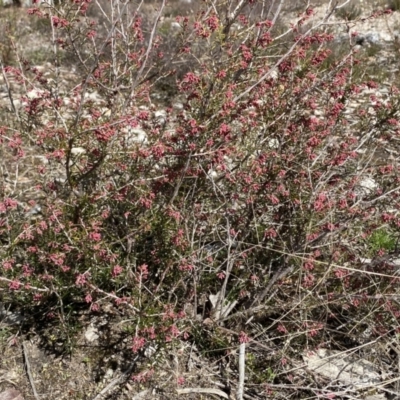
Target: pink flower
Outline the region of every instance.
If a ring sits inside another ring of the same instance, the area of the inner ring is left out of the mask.
[[[15,263],[15,260],[13,259],[7,259],[9,260],[4,260],[2,264],[4,270],[7,270],[5,271],[12,269]]]
[[[57,28],[58,27],[65,27],[69,25],[69,23],[66,19],[60,18],[56,16],[53,16],[51,19],[52,25]]]
[[[9,288],[11,290],[15,290],[15,291],[19,290],[21,286],[21,282],[15,280],[11,282],[10,281]]]
[[[98,232],[92,232],[89,234],[89,238],[94,241],[100,241],[101,239],[101,234]]]
[[[245,332],[241,331],[239,335],[239,343],[243,344],[244,343],[248,343],[250,342],[250,338],[249,337]]]
[[[132,376],[132,380],[135,382],[139,383],[143,383],[147,381],[151,378],[154,373],[154,370],[152,369],[150,370],[144,371],[139,373],[139,374]]]
[[[221,280],[225,278],[225,272],[221,272],[217,273],[218,280],[219,279]]]
[[[275,195],[268,195],[269,198],[272,204],[275,205],[279,204],[280,201],[279,200]]]
[[[206,22],[211,31],[213,32],[218,29],[219,23],[218,17],[214,15],[210,17],[206,20]]]
[[[141,280],[142,281],[147,279],[148,277],[149,272],[148,271],[148,265],[146,264],[142,264],[142,265],[138,267],[139,275],[139,280]]]
[[[113,267],[112,275],[113,277],[117,277],[119,275],[123,272],[123,267],[119,266],[121,265],[117,265]]]
[[[38,302],[42,299],[43,295],[39,293],[35,293],[37,294],[34,294],[33,299],[35,302]]]
[[[279,324],[277,328],[278,332],[285,334],[289,332],[287,330],[286,328],[283,324]]]
[[[176,326],[177,325],[172,325],[170,328],[171,335],[174,337],[178,337],[180,335],[180,331],[179,330]]]
[[[86,285],[87,281],[87,275],[85,274],[78,274],[78,277],[77,275],[75,283],[79,288],[79,286],[83,286]]]
[[[225,78],[227,74],[226,75],[226,71],[222,70],[220,71],[216,74],[216,78],[221,79]]]
[[[177,384],[179,385],[183,385],[185,382],[185,378],[183,376],[179,376],[177,379]]]
[[[93,38],[97,36],[97,32],[93,30],[92,30],[88,32],[87,35],[88,38]]]
[[[264,232],[264,237],[267,238],[276,238],[278,234],[277,233],[274,228],[269,228],[268,230]]]
[[[143,348],[146,343],[146,339],[143,337],[135,336],[133,339],[132,350],[135,354],[136,353],[141,349]]]
[[[38,9],[40,8],[31,8],[27,10],[27,13],[30,15],[35,15],[35,14],[39,16],[41,16],[44,14]]]

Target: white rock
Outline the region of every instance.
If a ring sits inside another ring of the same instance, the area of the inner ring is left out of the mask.
[[[231,30],[234,31],[238,31],[242,29],[244,27],[240,24],[235,22],[235,24],[234,22],[231,26]]]
[[[3,303],[0,302],[0,322],[10,325],[18,325],[22,322],[24,318],[23,317],[20,313],[16,312],[12,312],[7,309],[6,308]]]
[[[270,149],[278,149],[279,147],[279,140],[275,138],[273,138],[268,141],[268,145]]]
[[[42,6],[46,7],[47,6],[53,6],[54,4],[53,0],[39,0],[39,4]],[[33,5],[33,1],[31,0],[22,0],[21,3],[22,6],[25,7],[32,7]]]
[[[399,267],[400,267],[400,258],[396,258],[398,259],[392,259],[391,262],[394,266]]]
[[[114,370],[110,368],[108,368],[104,376],[104,380],[106,381],[110,380],[113,376],[114,374]]]
[[[24,399],[20,392],[12,388],[8,389],[5,389],[7,390],[0,392],[0,399],[3,400],[24,400]],[[7,379],[4,378],[1,380],[7,382]],[[14,382],[10,381],[8,381],[12,383]]]
[[[41,155],[37,155],[33,156],[33,164],[36,165],[40,164],[47,165],[49,164],[49,161],[45,156]]]
[[[381,33],[381,39],[386,42],[393,42],[393,36],[389,33],[383,32],[385,33]]]
[[[279,75],[278,70],[275,68],[271,71],[270,75],[271,79],[276,80],[277,80],[277,79]]]
[[[308,368],[312,371],[332,380],[338,380],[344,385],[352,388],[359,389],[370,387],[374,385],[379,385],[381,378],[379,371],[374,364],[364,359],[349,355],[344,352],[336,351],[330,351],[326,349],[320,348],[316,352],[303,354],[303,358]]]
[[[88,329],[86,331],[84,335],[86,340],[89,342],[93,342],[97,340],[98,340],[99,336],[98,331],[93,325],[90,325]]]
[[[178,22],[174,21],[172,22],[171,22],[170,26],[171,30],[175,31],[179,31],[182,30],[182,27]]]
[[[386,400],[388,399],[385,394],[381,393],[382,394],[377,394],[369,395],[365,397],[365,400]]]
[[[144,356],[147,358],[149,358],[155,354],[158,348],[158,346],[156,345],[154,346],[148,345],[144,351]]]
[[[214,169],[210,169],[207,174],[209,177],[210,178],[213,180],[217,179],[217,178],[221,175],[217,173]]]
[[[29,91],[28,90],[27,95],[28,99],[32,100],[35,99],[39,98],[43,96],[44,92],[45,91],[37,89],[33,89]]]
[[[31,208],[25,213],[25,217],[27,218],[31,218],[36,216],[40,214],[41,214],[42,210],[41,206],[38,204],[37,204]]]
[[[110,109],[108,108],[102,108],[101,110],[102,114],[102,117],[107,118],[111,117],[112,114]]]
[[[84,148],[80,147],[74,147],[76,148],[72,148],[70,152],[72,153],[70,154],[76,156],[79,155],[86,154],[86,150]]]
[[[147,135],[145,131],[143,129],[139,128],[125,127],[122,131],[124,134],[126,145],[131,146],[129,145],[140,144],[144,145],[148,143]]]
[[[362,193],[359,194],[365,194],[367,195],[372,193],[373,191],[377,189],[379,185],[377,184],[375,180],[370,177],[365,177],[361,179],[358,186]]]
[[[174,103],[173,106],[174,109],[177,110],[182,110],[184,109],[184,105],[183,104],[178,102],[179,103]]]
[[[155,110],[154,116],[158,124],[165,124],[167,116],[167,114],[165,110],[157,110],[156,112]]]
[[[99,94],[98,92],[93,92],[89,93],[86,93],[85,98],[85,100],[90,100],[96,103],[97,101],[97,103],[102,101],[102,99]]]

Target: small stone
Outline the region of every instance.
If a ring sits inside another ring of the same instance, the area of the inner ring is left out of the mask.
[[[71,149],[71,155],[76,155],[74,156],[79,155],[86,154],[86,150],[84,148],[80,147],[75,147]]]
[[[154,346],[148,346],[144,351],[144,355],[146,358],[150,358],[156,353],[158,346],[156,345],[157,346],[152,347]]]
[[[172,30],[177,31],[183,30],[182,29],[182,28],[180,24],[178,22],[174,21],[172,21],[170,26]]]
[[[8,325],[20,325],[24,318],[20,313],[14,312],[9,311],[5,309],[4,305],[0,304],[0,322],[2,322]]]
[[[163,124],[165,124],[167,116],[167,114],[165,110],[157,110],[154,114],[154,116],[157,122],[158,123],[162,125]]]
[[[269,140],[268,145],[270,149],[278,149],[280,144],[279,143],[278,139],[274,138],[273,138]]]
[[[148,140],[147,139],[147,135],[145,131],[139,128],[131,128],[127,127],[123,131],[125,135],[125,140],[127,145],[140,144],[146,144]]]
[[[105,372],[104,378],[106,381],[111,380],[114,374],[114,370],[110,368],[108,370],[107,368],[106,374]]]
[[[21,393],[14,389],[8,389],[3,392],[0,393],[0,400],[24,400],[24,399],[21,394]]]
[[[99,336],[98,331],[93,325],[90,325],[88,329],[86,331],[84,335],[86,340],[89,342],[93,342],[97,340],[98,340]]]
[[[42,209],[40,205],[38,204],[37,204],[34,206],[25,213],[25,217],[28,218],[30,218],[38,215],[42,213]]]
[[[174,102],[173,107],[175,110],[179,110],[179,111],[184,109],[184,105],[181,103],[175,103]]]
[[[370,194],[374,189],[375,191],[378,187],[378,185],[375,180],[370,177],[365,177],[360,181],[359,185],[365,192],[366,194]]]

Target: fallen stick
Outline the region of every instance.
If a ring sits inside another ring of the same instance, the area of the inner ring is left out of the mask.
[[[138,357],[136,357],[134,361],[126,371],[122,373],[119,377],[116,378],[107,385],[93,400],[102,400],[105,395],[115,386],[123,382],[129,375],[132,371],[136,363],[136,361]]]
[[[40,398],[36,390],[36,389],[33,377],[31,371],[30,364],[28,356],[27,346],[26,345],[26,341],[23,341],[22,346],[26,370],[29,380],[34,396],[36,400],[40,400]]]
[[[228,394],[222,391],[222,390],[210,388],[186,388],[184,389],[177,389],[177,393],[178,395],[182,394],[199,393],[203,393],[214,394],[222,397],[229,400],[229,398]]]

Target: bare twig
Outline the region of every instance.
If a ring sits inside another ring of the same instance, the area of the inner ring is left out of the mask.
[[[199,393],[203,393],[214,394],[229,400],[229,398],[228,394],[222,391],[222,390],[210,388],[187,388],[183,389],[177,389],[177,393],[178,395],[182,394]]]
[[[121,300],[119,297],[111,293],[108,293],[93,285],[89,284],[89,287],[93,290],[104,295],[109,298],[112,298],[116,300]],[[125,304],[130,308],[137,312],[139,312],[139,309],[135,307],[127,301],[124,300],[119,303],[121,304]]]
[[[136,364],[137,356],[128,369],[119,376],[109,383],[93,400],[100,400],[104,399],[106,394],[113,388],[117,385],[121,384],[131,373],[133,369]]]
[[[6,86],[7,91],[7,95],[10,101],[11,106],[13,111],[16,116],[18,121],[20,122],[20,118],[18,110],[15,106],[10,84],[8,80],[7,75],[4,68],[3,62],[0,58],[0,66],[2,73],[3,78]]]
[[[32,286],[30,286],[29,289],[34,290],[41,292],[49,292],[52,291],[48,288],[40,288]],[[0,277],[0,282],[2,281],[10,284],[11,282],[12,284],[13,280],[2,277]]]
[[[28,356],[28,352],[26,344],[26,342],[25,340],[22,344],[22,346],[26,370],[29,380],[34,396],[36,400],[40,400],[40,397],[37,392],[36,389],[33,377],[31,371],[30,364]]]
[[[237,394],[237,400],[243,400],[244,385],[245,369],[245,351],[246,343],[241,343],[239,349],[239,380]]]
[[[149,397],[150,391],[149,389],[148,389],[145,390],[140,392],[133,397],[132,400],[140,400],[145,399],[148,395]]]
[[[144,70],[147,65],[147,63],[150,53],[154,46],[154,38],[156,34],[156,29],[160,20],[161,16],[166,4],[166,0],[163,0],[162,4],[161,4],[156,18],[155,19],[151,33],[147,49],[140,70],[139,70],[135,81],[132,86],[132,90],[136,88],[138,84],[139,78],[141,78]]]

